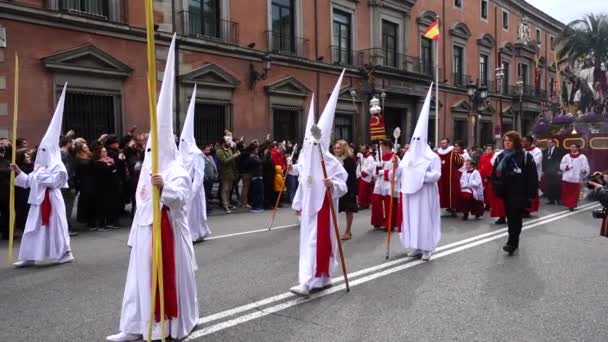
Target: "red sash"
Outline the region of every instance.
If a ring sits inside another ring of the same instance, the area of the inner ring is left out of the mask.
[[[317,215],[317,233],[316,256],[316,268],[315,277],[325,276],[329,277],[330,259],[332,255],[332,250],[330,226],[330,211],[328,199],[328,196],[326,195],[322,206]]]
[[[48,188],[45,191],[45,193],[44,198],[41,204],[41,216],[42,226],[44,226],[48,227],[50,221],[51,209],[52,209],[50,199],[50,192]]]
[[[178,317],[177,289],[176,286],[176,272],[173,229],[168,215],[169,210],[165,205],[162,209],[161,226],[162,261],[163,266],[162,273],[158,275],[163,277],[163,278],[165,313],[166,318],[170,319],[174,319]],[[160,306],[159,293],[157,291],[155,307],[155,321],[160,323]]]

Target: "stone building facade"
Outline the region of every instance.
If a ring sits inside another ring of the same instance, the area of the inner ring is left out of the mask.
[[[319,115],[342,68],[347,70],[336,114],[335,136],[363,144],[369,141],[369,99],[382,96],[387,132],[398,126],[403,130],[402,141],[409,139],[428,86],[435,76],[435,45],[421,36],[438,15],[442,23],[438,58],[440,90],[438,102],[439,134],[471,145],[493,142],[496,134],[514,128],[528,130],[550,96],[555,75],[552,41],[563,28],[561,23],[522,0],[248,0],[155,0],[158,70],[162,69],[172,32],[178,32],[175,100],[176,126],[180,128],[193,85],[197,83],[196,136],[200,143],[217,142],[226,128],[249,139],[260,138],[271,132],[277,140],[302,138],[305,115],[312,93],[316,94],[315,107]],[[19,135],[36,141],[44,131],[63,83],[68,81],[68,95],[64,120],[65,129],[75,129],[79,135],[91,138],[108,131],[124,133],[133,125],[147,131],[146,60],[143,1],[109,0],[0,0],[0,63],[0,136],[8,136],[12,113],[14,53],[19,53],[21,74]],[[481,103],[476,103],[466,94],[469,83],[487,87],[490,95]],[[495,68],[505,65],[505,78],[497,83]]]

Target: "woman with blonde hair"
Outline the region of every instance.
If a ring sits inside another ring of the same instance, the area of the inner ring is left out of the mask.
[[[356,172],[357,166],[353,156],[353,150],[345,140],[339,140],[335,143],[334,152],[335,156],[342,164],[348,175],[347,183],[348,192],[339,199],[339,212],[345,212],[346,216],[346,228],[345,233],[341,237],[342,240],[350,240],[352,236],[351,230],[353,219],[353,213],[358,212],[358,207],[356,199],[357,191],[357,179]]]

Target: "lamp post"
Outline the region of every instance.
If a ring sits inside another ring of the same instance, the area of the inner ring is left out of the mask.
[[[516,128],[522,135],[525,134],[522,130],[523,107],[523,105],[524,83],[522,79],[521,78],[516,82],[517,92],[517,93],[519,97],[519,114],[517,115],[516,122]]]
[[[470,119],[470,124],[468,137],[468,141],[467,145],[470,147],[474,146],[478,146],[480,142],[479,135],[480,137],[480,129],[479,120],[482,118],[479,112],[485,104],[486,99],[488,95],[488,89],[485,85],[480,86],[476,83],[471,82],[467,86],[467,92],[471,104]]]
[[[254,89],[256,82],[260,80],[265,80],[271,67],[272,60],[269,54],[267,54],[262,58],[263,64],[263,72],[258,72],[252,62],[250,64],[249,79],[249,88]]]
[[[358,109],[356,105],[357,94],[355,90],[356,89],[351,89],[349,92],[350,95],[352,100],[353,108],[355,116],[355,119],[353,120],[355,127],[353,127],[353,137],[350,137],[354,140],[358,140],[355,138],[359,136],[358,132],[355,136],[354,133],[359,131],[358,128],[358,124],[359,120],[358,115]]]
[[[503,132],[502,131],[503,124],[502,111],[503,111],[502,106],[502,102],[503,86],[503,81],[505,76],[504,71],[505,71],[503,62],[500,67],[495,69],[496,75],[496,81],[498,85],[499,97],[498,95],[499,101],[498,121],[496,126],[495,131],[496,146],[500,146],[501,137]]]

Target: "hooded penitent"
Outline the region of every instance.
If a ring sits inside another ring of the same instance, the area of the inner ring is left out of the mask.
[[[173,130],[173,105],[174,83],[174,58],[175,34],[169,49],[161,88],[157,105],[158,158],[159,166],[158,170],[160,174],[169,169],[170,165],[179,158]],[[152,171],[151,136],[147,142],[145,150],[145,155],[138,183],[136,197],[138,205],[151,201],[152,197],[152,188],[150,175]],[[151,225],[153,214],[141,212],[141,218],[145,217],[147,222],[141,221],[140,225]],[[152,206],[148,204],[147,208],[152,211]]]
[[[300,171],[301,176],[300,181],[308,187],[310,191],[304,191],[302,199],[302,210],[305,215],[304,211],[310,210],[309,215],[313,215],[317,213],[323,204],[325,193],[325,188],[321,166],[321,158],[319,153],[318,142],[312,137],[311,130],[313,126],[312,121],[314,117],[311,103],[311,109],[307,121],[305,136],[302,152],[304,159]],[[329,146],[331,137],[333,130],[333,122],[335,110],[344,73],[343,71],[338,80],[319,120],[318,126],[321,131],[321,136],[320,141],[325,160],[336,158],[329,153]]]
[[[436,155],[431,149],[428,143],[428,128],[431,94],[432,94],[433,84],[431,84],[417,122],[417,124],[411,140],[409,148],[401,163],[405,175],[401,184],[401,191],[405,194],[412,194],[418,192],[423,185],[426,171]]]
[[[194,135],[194,127],[195,105],[197,87],[195,84],[182,131],[180,138],[179,152],[184,168],[192,176],[193,160],[196,155],[202,155],[203,153],[198,147]]]

